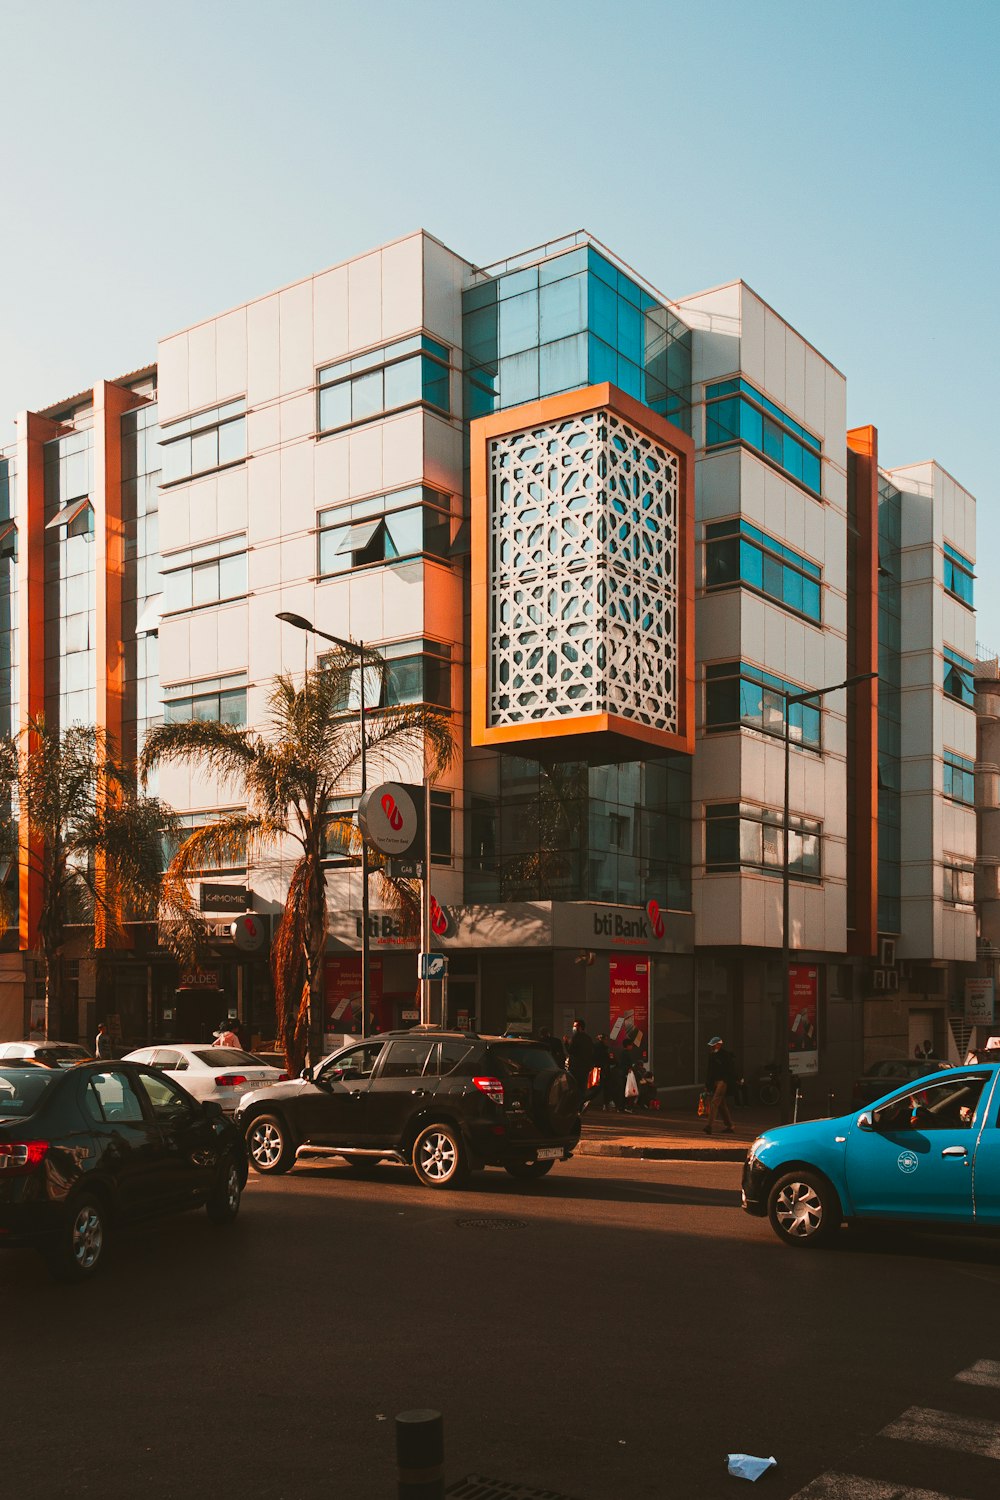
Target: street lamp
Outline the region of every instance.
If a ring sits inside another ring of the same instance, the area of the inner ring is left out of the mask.
[[[365,650],[364,644],[323,631],[301,615],[288,612],[278,612],[276,618],[299,629],[331,642],[346,651],[357,655],[359,663],[360,691],[359,717],[361,793],[367,791],[365,672],[364,662]],[[369,1024],[370,956],[369,913],[369,874],[367,844],[362,835],[361,852],[362,899],[361,998],[361,1033],[363,1037]]]
[[[782,1045],[779,1079],[781,1123],[787,1123],[791,1116],[791,1082],[787,1039],[788,1027],[790,976],[790,874],[789,853],[790,831],[790,733],[789,710],[793,704],[805,703],[877,678],[877,671],[855,675],[839,683],[818,689],[793,693],[782,689],[784,713],[784,780],[782,890],[782,985],[781,1030],[785,1039]]]

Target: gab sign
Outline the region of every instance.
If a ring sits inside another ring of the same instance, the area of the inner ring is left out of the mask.
[[[379,852],[391,857],[399,857],[409,852],[419,837],[421,822],[411,789],[399,783],[383,783],[363,793],[359,803],[358,820],[363,836]]]

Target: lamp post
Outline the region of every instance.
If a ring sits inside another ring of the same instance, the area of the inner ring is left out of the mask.
[[[364,660],[365,656],[364,644],[323,631],[305,618],[295,613],[278,612],[276,618],[298,629],[311,633],[336,645],[346,651],[357,655],[359,663],[360,691],[359,717],[361,794],[367,790],[365,676]],[[369,1022],[370,960],[369,909],[369,877],[367,843],[362,836],[361,853],[362,903],[361,992],[361,1035],[365,1035]]]
[[[781,1123],[787,1123],[791,1116],[791,1082],[788,1046],[788,1027],[790,972],[790,881],[789,847],[790,835],[790,735],[789,710],[792,705],[808,702],[877,678],[878,672],[869,672],[853,676],[839,683],[818,689],[793,693],[783,690],[783,739],[784,761],[782,892],[782,973],[781,1032],[784,1038],[781,1049],[779,1078]]]

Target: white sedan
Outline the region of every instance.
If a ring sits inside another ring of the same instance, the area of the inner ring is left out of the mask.
[[[197,1099],[216,1101],[227,1115],[233,1114],[242,1095],[250,1090],[257,1090],[287,1079],[289,1075],[248,1052],[233,1048],[210,1045],[169,1044],[138,1049],[127,1054],[123,1060],[144,1064],[163,1071]]]

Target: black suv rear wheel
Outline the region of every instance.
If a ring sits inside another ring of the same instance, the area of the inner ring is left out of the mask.
[[[435,1188],[453,1188],[462,1185],[467,1177],[468,1170],[461,1138],[457,1129],[449,1124],[433,1124],[424,1128],[415,1139],[412,1150],[412,1164],[415,1175],[423,1185]]]

